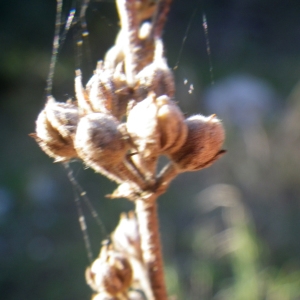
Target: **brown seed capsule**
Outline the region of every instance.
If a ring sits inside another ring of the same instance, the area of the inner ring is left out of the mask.
[[[125,115],[127,106],[128,99],[128,93],[126,89],[126,79],[125,75],[122,70],[123,66],[122,63],[118,64],[114,70],[108,68],[104,66],[102,61],[99,61],[95,73],[89,81],[86,87],[86,91],[83,90],[82,86],[80,86],[80,80],[76,78],[75,84],[77,95],[78,100],[83,99],[82,101],[85,107],[87,102],[93,112],[100,112],[113,115],[115,117],[119,120]],[[88,94],[88,100],[85,100],[84,94]]]
[[[76,130],[78,119],[78,108],[70,103],[61,103],[55,102],[52,96],[47,103],[44,110],[40,113],[36,122],[36,134],[31,135],[35,138],[39,145],[46,154],[55,159],[55,161],[66,161],[74,157],[77,157],[77,153],[74,149],[73,141],[73,137]]]
[[[64,103],[56,102],[53,97],[49,99],[45,107],[46,114],[48,119],[51,124],[60,134],[63,138],[67,138],[74,137],[79,118],[78,107],[71,103]]]
[[[96,291],[101,293],[102,292],[108,293],[110,295],[114,296],[125,291],[130,287],[132,280],[132,269],[130,264],[127,258],[122,254],[114,250],[110,249],[106,246],[104,246],[101,251],[98,259],[97,259],[92,263],[91,267],[87,269],[86,274],[87,283]]]
[[[91,113],[81,118],[78,124],[76,135],[74,142],[75,148],[79,156],[84,162],[88,166],[112,180],[120,184],[127,180],[131,184],[142,187],[144,183],[143,180],[131,166],[127,161],[126,155],[129,146],[126,139],[121,131],[122,125],[113,117],[109,115],[101,113]]]
[[[176,152],[170,155],[170,157],[173,162],[181,172],[190,171],[195,171],[209,166],[222,155],[225,151],[221,149],[225,138],[225,134],[223,126],[219,119],[217,119],[214,115],[207,117],[200,115],[196,115],[189,118],[185,122],[188,128],[188,135],[185,144]]]
[[[164,95],[157,98],[156,102],[159,108],[157,115],[159,127],[161,134],[160,144],[162,148],[161,149],[162,152],[168,155],[179,150],[186,140],[188,132],[188,129],[184,121],[184,117],[181,111],[175,103],[168,97]]]
[[[127,130],[141,155],[145,158],[167,153],[172,153],[180,148],[185,141],[187,134],[187,127],[184,121],[184,118],[180,110],[175,103],[167,96],[163,96],[156,98],[155,94],[150,94],[146,99],[136,104],[129,112],[127,120]]]
[[[120,178],[110,176],[110,172],[112,168],[117,166],[124,160],[127,150],[126,142],[118,129],[119,124],[115,118],[103,113],[92,113],[81,118],[77,128],[74,144],[79,157],[89,166],[101,173],[118,182],[123,182]]]
[[[115,97],[113,93],[113,87],[112,83],[110,79],[112,77],[112,73],[110,71],[106,71],[103,66],[103,62],[99,61],[96,68],[95,73],[92,77],[87,84],[86,88],[88,92],[89,98],[90,103],[94,112],[100,112],[109,114],[111,112],[113,103],[115,101]]]

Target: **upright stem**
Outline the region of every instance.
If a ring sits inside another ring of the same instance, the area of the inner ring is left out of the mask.
[[[135,82],[136,69],[137,63],[137,55],[138,35],[139,25],[137,18],[137,12],[135,6],[135,0],[117,0],[117,5],[119,13],[121,24],[121,28],[123,37],[122,41],[124,45],[125,63],[125,70],[127,82],[128,86],[133,86]]]
[[[144,263],[147,269],[149,276],[150,281],[154,296],[154,299],[150,300],[167,300],[167,295],[165,283],[164,278],[163,267],[163,263],[159,231],[159,226],[157,214],[157,208],[156,201],[157,195],[153,194],[149,198],[145,199],[140,199],[136,200],[136,213],[139,225],[139,229],[141,238],[141,247],[143,255]]]

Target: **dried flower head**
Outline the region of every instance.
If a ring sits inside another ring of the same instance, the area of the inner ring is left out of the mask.
[[[195,171],[209,166],[226,151],[221,150],[225,137],[225,134],[223,126],[219,119],[214,115],[207,117],[200,115],[196,115],[187,119],[185,122],[188,128],[188,135],[185,144],[176,152],[171,154],[170,157],[173,162],[181,172],[190,171]]]
[[[119,166],[123,163],[128,147],[126,141],[118,128],[119,124],[115,118],[109,115],[102,113],[91,113],[81,118],[78,124],[74,144],[79,157],[84,161],[86,165],[116,181],[122,183],[122,176],[117,174],[119,170]]]
[[[127,126],[127,130],[138,150],[144,158],[155,156],[165,153],[172,153],[182,146],[185,141],[187,134],[187,127],[184,121],[183,115],[177,106],[169,97],[165,96],[157,97],[152,93],[144,100],[136,104],[129,112],[126,125]]]
[[[55,161],[66,161],[77,156],[73,143],[73,139],[78,121],[78,110],[76,106],[70,103],[57,103],[51,96],[45,106],[45,109],[40,113],[36,122],[36,134],[32,134],[44,152],[55,159]]]

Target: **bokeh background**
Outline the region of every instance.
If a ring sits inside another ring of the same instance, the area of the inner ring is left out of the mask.
[[[176,98],[186,115],[199,113],[208,114],[216,113],[223,121],[227,132],[226,146],[227,154],[210,168],[196,173],[184,174],[177,178],[159,202],[159,210],[168,286],[171,295],[177,295],[177,299],[206,300],[295,300],[300,298],[300,87],[300,1],[258,0],[202,0],[174,0],[164,35],[169,66],[178,66],[175,73],[177,87]],[[0,254],[0,299],[12,300],[31,299],[81,300],[90,298],[91,292],[85,283],[84,274],[88,261],[78,221],[73,192],[64,169],[46,156],[28,134],[34,132],[35,120],[45,101],[46,78],[49,68],[54,31],[56,2],[52,0],[0,1]],[[83,50],[90,49],[90,59],[85,54],[79,60],[74,48],[74,31],[70,31],[64,46],[60,51],[54,78],[53,94],[60,102],[74,96],[73,85],[75,64],[81,62],[85,80],[89,78],[96,63],[112,45],[119,28],[117,15],[113,1],[92,1],[87,11],[88,28],[90,32],[90,45]],[[114,184],[89,169],[85,169],[78,161],[71,164],[76,178],[87,192],[109,232],[115,228],[121,212],[133,208],[126,200],[109,200],[104,197],[113,190]],[[98,253],[103,235],[86,210],[88,228],[94,253]],[[207,52],[207,42],[202,24],[203,13],[207,19],[211,56]],[[63,8],[66,15],[71,6],[71,1],[66,1]]]

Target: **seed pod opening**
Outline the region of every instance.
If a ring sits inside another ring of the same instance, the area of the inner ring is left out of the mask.
[[[169,156],[180,170],[181,172],[188,171],[195,171],[209,166],[223,154],[225,150],[221,150],[225,138],[225,134],[223,126],[220,120],[214,115],[207,117],[200,115],[196,115],[187,119],[185,122],[188,128],[188,134],[185,144],[177,151]]]

